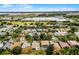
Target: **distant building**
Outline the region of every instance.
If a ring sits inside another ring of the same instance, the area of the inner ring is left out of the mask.
[[[23,44],[20,42],[14,42],[11,47],[11,49],[12,49],[18,46],[21,46]]]
[[[27,53],[31,52],[32,48],[31,49],[30,42],[29,44],[26,40],[22,45],[21,47],[22,49],[22,53],[25,54],[29,54]]]
[[[54,49],[54,52],[59,52],[61,49],[60,45],[58,43],[54,43],[53,45]]]
[[[32,44],[32,50],[40,50],[40,43],[37,41],[33,41]]]
[[[59,44],[61,48],[65,48],[68,47],[69,48],[70,47],[67,43],[60,41],[57,43]]]
[[[78,42],[74,40],[67,41],[67,43],[72,47],[78,45],[79,47],[79,43]]]
[[[49,45],[49,41],[48,40],[45,40],[40,42],[41,44],[41,48],[42,50],[46,50],[47,49]]]
[[[54,35],[57,36],[62,36],[67,35],[67,32],[55,32]]]
[[[3,47],[3,49],[8,49],[6,48],[11,49],[12,43],[10,42],[6,42],[6,43]]]
[[[30,46],[30,42],[29,44],[26,40],[24,43],[23,41],[22,48],[26,48]]]

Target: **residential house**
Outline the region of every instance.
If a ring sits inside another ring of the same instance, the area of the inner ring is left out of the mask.
[[[29,44],[26,40],[24,43],[23,41],[22,48],[26,48],[30,46],[30,42]]]
[[[58,31],[60,32],[55,32],[54,35],[57,36],[62,36],[67,35],[67,32],[62,32]]]
[[[59,44],[61,48],[65,48],[68,47],[69,48],[70,47],[67,43],[60,41],[57,43]]]
[[[40,50],[40,43],[37,41],[33,41],[32,44],[32,50]]]
[[[53,45],[54,49],[54,53],[55,51],[56,53],[60,51],[61,49],[60,45],[58,43],[54,43]]]
[[[79,47],[79,43],[78,42],[74,40],[67,41],[67,43],[72,47],[76,45],[78,45]]]
[[[21,49],[22,47],[22,54],[27,54],[31,52],[32,48],[31,49],[30,42],[29,44],[26,40],[22,45]]]
[[[11,47],[11,49],[12,49],[18,46],[21,46],[23,44],[20,42],[14,42]]]
[[[3,49],[8,49],[6,48],[11,49],[12,43],[10,42],[6,42],[4,46],[3,45]]]
[[[41,43],[41,48],[42,50],[46,50],[47,49],[49,45],[49,41],[47,40],[43,40],[39,43]]]

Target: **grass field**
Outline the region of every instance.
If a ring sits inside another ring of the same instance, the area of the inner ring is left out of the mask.
[[[13,25],[20,25],[18,26],[23,25],[21,26],[25,25],[29,26],[30,25],[35,25],[36,23],[40,23],[38,22],[32,22],[28,21],[30,22],[24,21],[26,22],[22,21],[2,21],[1,23],[0,21],[0,25],[2,22],[6,22],[6,24],[11,23]],[[47,22],[39,22],[42,23],[45,25],[47,25]]]

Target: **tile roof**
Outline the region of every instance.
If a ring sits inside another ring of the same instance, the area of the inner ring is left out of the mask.
[[[49,45],[49,41],[47,40],[43,40],[45,41],[41,41],[41,45]]]
[[[71,47],[75,45],[79,45],[79,43],[78,42],[74,40],[69,40],[71,41],[67,41],[67,42]]]
[[[62,49],[61,48],[58,43],[54,43],[53,48],[54,46],[54,51],[58,52]]]
[[[14,42],[11,47],[11,49],[12,49],[18,46],[21,46],[22,43],[20,42]]]
[[[57,43],[59,44],[61,48],[70,47],[67,43],[60,41]]]

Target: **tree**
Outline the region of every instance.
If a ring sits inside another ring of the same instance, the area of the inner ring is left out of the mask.
[[[54,48],[53,45],[49,45],[49,46],[46,51],[47,56],[48,55],[52,55],[53,53]]]
[[[62,49],[60,53],[62,55],[69,55],[70,48],[66,47]]]
[[[36,51],[32,51],[31,54],[38,55],[46,55],[46,51],[42,50],[38,50]]]
[[[18,34],[17,33],[13,33],[12,36],[12,38],[17,38],[18,36]]]
[[[72,47],[69,53],[69,55],[79,55],[79,46],[77,45],[76,45]]]
[[[69,40],[67,36],[57,36],[57,37],[60,41],[67,42]]]
[[[0,54],[4,51],[2,50],[4,49],[0,48]]]
[[[47,35],[45,33],[41,33],[40,35],[40,39],[43,40],[47,40]]]
[[[32,42],[32,36],[27,34],[26,33],[25,37],[28,42]]]
[[[69,32],[73,33],[78,30],[77,29],[76,27],[71,27],[71,30]]]
[[[37,40],[35,41],[39,40],[39,37],[37,33],[36,32],[33,36],[33,40]]]
[[[21,50],[23,49],[19,46],[15,47],[12,51],[12,54],[16,55],[21,54]]]

